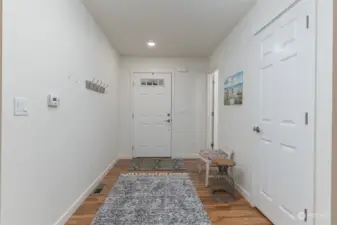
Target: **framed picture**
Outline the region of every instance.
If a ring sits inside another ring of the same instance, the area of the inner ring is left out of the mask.
[[[243,78],[244,72],[242,71],[240,72],[239,72],[234,75],[227,78],[224,83],[224,105],[230,106],[231,105],[242,105],[243,103]]]

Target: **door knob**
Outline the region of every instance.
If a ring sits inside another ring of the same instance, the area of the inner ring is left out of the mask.
[[[254,127],[253,130],[254,131],[257,133],[260,133],[261,131],[260,127]]]

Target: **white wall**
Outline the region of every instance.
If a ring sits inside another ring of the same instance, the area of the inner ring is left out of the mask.
[[[272,12],[281,12],[280,5],[276,4],[269,4],[269,0],[262,0],[247,14],[231,33],[216,50],[211,58],[210,65],[211,69],[220,68],[219,81],[219,134],[220,140],[219,147],[223,148],[227,147],[235,151],[236,157],[238,174],[237,180],[238,184],[247,199],[252,201],[254,183],[252,179],[253,159],[256,149],[257,143],[256,134],[252,131],[252,127],[258,123],[258,103],[256,86],[258,70],[259,47],[255,41],[253,34],[262,26],[274,16],[270,13],[265,13],[265,17],[261,17],[261,12],[265,11]],[[332,83],[332,6],[333,0],[317,0],[317,12],[318,16],[317,23],[318,28],[317,33],[317,90],[316,131],[316,175],[315,192],[316,212],[315,219],[317,225],[327,225],[331,224],[330,220],[331,176],[331,141]],[[223,94],[222,85],[225,78],[241,70],[245,71],[244,84],[244,102],[243,106],[229,107],[223,107]]]
[[[334,56],[333,61],[333,112],[333,136],[336,137],[337,135],[337,43],[337,22],[336,24],[337,18],[337,7],[336,0],[333,5],[334,13],[333,11],[334,21],[333,25],[334,31],[334,36],[333,38],[334,42],[333,46],[334,52],[333,51]],[[331,185],[332,190],[336,190],[337,188],[337,139],[333,137],[332,142],[333,149],[332,152],[332,187]],[[331,223],[333,224],[337,224],[337,192],[335,191],[333,192],[332,193],[332,197],[331,202],[332,200],[331,209],[332,218]]]
[[[256,76],[259,55],[258,48],[252,36],[252,22],[257,11],[252,10],[235,28],[232,32],[217,49],[211,58],[211,69],[219,68],[219,129],[219,148],[228,148],[234,151],[237,164],[236,169],[236,180],[239,187],[247,199],[251,201],[252,193],[252,165],[256,142],[256,135],[252,130],[253,125],[257,123],[257,110],[258,110],[255,97],[258,92],[257,88],[255,88]],[[225,78],[240,71],[244,71],[244,102],[242,106],[225,107],[223,101],[223,85]]]
[[[207,109],[206,104],[206,91],[208,60],[207,58],[151,58],[129,57],[121,57],[120,65],[119,92],[120,99],[119,134],[119,149],[122,156],[129,158],[132,156],[132,132],[131,128],[132,122],[131,116],[132,110],[131,97],[131,87],[130,76],[131,72],[139,72],[153,70],[174,71],[174,103],[173,107],[174,117],[172,126],[172,157],[190,157],[206,146],[206,113]],[[181,65],[188,68],[188,73],[180,73],[176,71]]]
[[[4,7],[3,18],[3,76],[2,99],[3,103],[1,153],[1,225],[51,225],[55,223],[117,156],[116,136],[118,95],[117,91],[118,56],[109,44],[84,7],[80,0],[32,0],[28,1],[14,0],[3,0]],[[109,94],[102,95],[86,90],[83,82],[94,77],[104,80],[109,86]],[[14,96],[25,97],[29,100],[29,117],[13,117],[13,100]],[[57,109],[48,109],[46,100],[48,92],[58,94],[61,99],[61,106]]]

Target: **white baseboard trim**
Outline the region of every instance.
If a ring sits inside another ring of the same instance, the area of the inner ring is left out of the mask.
[[[237,187],[237,191],[245,198],[252,207],[256,207],[252,200],[251,194],[245,189],[241,186],[237,184],[236,187]]]
[[[76,211],[81,205],[85,199],[89,196],[100,183],[101,181],[110,170],[112,169],[119,159],[118,155],[101,174],[93,181],[90,185],[80,196],[66,211],[54,224],[55,225],[64,225],[69,219]]]

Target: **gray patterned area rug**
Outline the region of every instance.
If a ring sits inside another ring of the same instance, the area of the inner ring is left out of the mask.
[[[133,160],[132,158],[132,163],[131,168],[128,169],[131,171],[183,171],[185,170],[184,159],[180,159],[160,158],[134,158]]]
[[[205,211],[192,183],[187,174],[122,174],[110,192],[105,202],[100,208],[96,216],[91,225],[211,225],[207,214]]]

